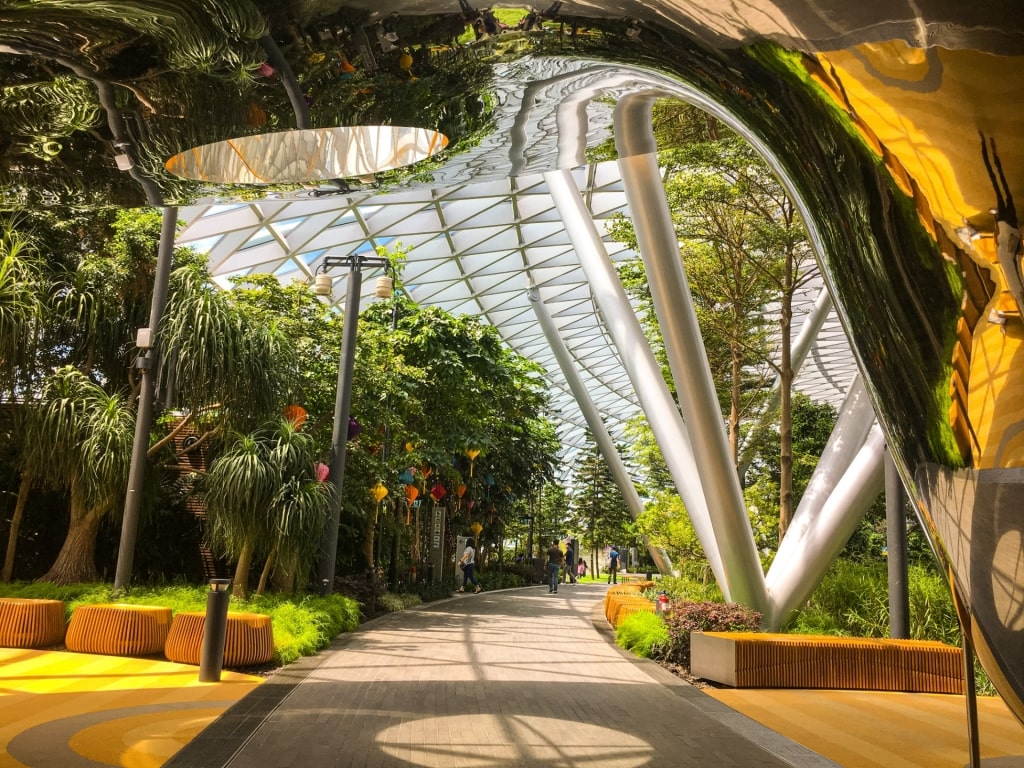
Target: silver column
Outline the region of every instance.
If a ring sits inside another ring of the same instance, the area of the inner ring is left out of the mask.
[[[584,383],[577,370],[576,365],[540,295],[540,290],[533,282],[532,277],[528,276],[528,295],[537,318],[565,379],[570,388],[603,457],[608,465],[612,475],[624,498],[634,521],[643,510],[643,503],[615,445]],[[665,550],[651,546],[645,539],[645,544],[660,573],[669,576],[672,572],[671,560]]]
[[[610,334],[658,443],[662,448],[667,466],[681,496],[713,572],[727,600],[739,600],[759,609],[765,601],[747,602],[749,591],[736,591],[722,560],[719,542],[714,531],[687,429],[662,376],[661,372],[597,231],[569,171],[552,171],[543,175],[588,280],[590,289],[603,315]]]
[[[757,553],[738,476],[728,446],[721,410],[679,251],[679,245],[661,179],[650,115],[654,94],[625,96],[615,108],[614,119],[619,165],[641,255],[684,420],[692,438],[694,452],[713,526],[722,545],[721,554],[734,599],[758,610],[764,610],[767,600],[762,567]],[[672,446],[661,444],[666,453]]]

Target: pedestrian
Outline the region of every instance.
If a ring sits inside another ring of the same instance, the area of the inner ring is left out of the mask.
[[[576,584],[576,562],[574,541],[571,536],[567,538],[565,554],[564,567],[565,581],[572,584]]]
[[[617,578],[619,567],[619,553],[616,547],[613,544],[609,552],[609,565],[608,584],[617,584]]]
[[[466,539],[466,545],[458,564],[463,573],[463,584],[457,591],[462,594],[471,583],[475,586],[474,593],[480,593],[482,589],[474,575],[475,567],[475,557],[474,542],[472,538]]]
[[[586,561],[584,557],[580,557],[578,562],[577,571],[578,580],[582,581],[582,579],[586,576],[587,568]]]
[[[557,593],[559,573],[564,559],[564,555],[561,550],[557,539],[552,542],[551,546],[547,551],[547,563],[546,565],[548,573],[549,593]]]

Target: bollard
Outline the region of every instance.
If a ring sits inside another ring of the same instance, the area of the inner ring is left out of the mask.
[[[232,583],[231,579],[209,579],[210,591],[208,595],[201,650],[199,677],[199,682],[219,682],[223,664],[227,619]]]

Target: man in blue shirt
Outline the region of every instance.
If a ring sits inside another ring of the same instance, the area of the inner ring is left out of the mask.
[[[619,553],[616,547],[613,544],[609,552],[609,565],[608,584],[617,584],[617,578],[619,567]]]

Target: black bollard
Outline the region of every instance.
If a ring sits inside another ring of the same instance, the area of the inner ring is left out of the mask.
[[[210,591],[208,595],[201,650],[199,682],[219,682],[223,664],[227,617],[232,583],[231,579],[210,579]]]

